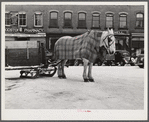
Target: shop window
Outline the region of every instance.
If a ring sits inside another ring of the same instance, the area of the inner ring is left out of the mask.
[[[100,28],[100,14],[98,13],[93,13],[92,16],[92,28]]]
[[[40,12],[36,12],[34,15],[34,26],[37,27],[42,27],[43,25],[43,14]]]
[[[108,27],[114,28],[114,18],[113,13],[107,13],[106,16],[106,28],[110,28]]]
[[[72,13],[70,12],[65,12],[64,15],[64,28],[72,28]]]
[[[119,28],[122,29],[127,29],[127,15],[125,14],[120,14],[119,17]]]
[[[19,12],[18,21],[19,19],[19,25],[22,26],[26,26],[27,24],[27,20],[26,13],[24,12]]]
[[[82,12],[81,11],[78,15],[78,28],[86,28],[86,13]]]
[[[58,12],[50,12],[50,24],[49,24],[51,28],[58,28]]]
[[[144,28],[144,17],[143,13],[137,13],[136,16],[136,28]]]
[[[11,18],[10,20],[11,16],[9,12],[8,12],[6,13],[5,14],[5,24],[6,26],[10,26],[11,24]]]

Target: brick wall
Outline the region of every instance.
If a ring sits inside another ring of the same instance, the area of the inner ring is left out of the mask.
[[[34,12],[35,12],[39,11],[43,13],[43,28],[45,33],[82,33],[86,31],[86,29],[77,29],[78,23],[78,12],[85,11],[87,14],[86,18],[87,22],[87,29],[91,29],[92,13],[92,12],[96,11],[100,12],[100,18],[101,30],[105,30],[105,13],[108,12],[113,12],[114,14],[114,27],[115,31],[118,31],[119,29],[119,14],[120,12],[124,12],[128,13],[127,22],[128,26],[128,30],[131,32],[144,32],[144,29],[135,29],[136,13],[139,12],[143,12],[144,14],[144,6],[140,5],[93,5],[69,5],[28,5],[7,5],[6,7],[6,11],[25,11],[27,15],[27,27],[25,28],[36,28],[38,27],[34,27]],[[59,28],[49,28],[49,12],[51,11],[54,10],[58,11],[58,24]],[[64,11],[72,11],[72,20],[73,28],[71,29],[67,29],[63,28],[64,22]]]

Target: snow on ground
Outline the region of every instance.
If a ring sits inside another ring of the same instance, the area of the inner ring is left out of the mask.
[[[56,74],[52,77],[41,77],[34,79],[24,78],[20,78],[19,70],[5,71],[5,108],[8,109],[111,109],[115,109],[122,110],[120,109],[132,110],[136,110],[143,109],[144,105],[144,69],[134,66],[127,66],[123,67],[119,66],[93,66],[93,75],[95,82],[84,83],[82,78],[83,66],[72,66],[68,68],[65,67],[65,73],[68,79],[59,79]]]

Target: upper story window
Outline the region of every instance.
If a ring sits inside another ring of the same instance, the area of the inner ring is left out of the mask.
[[[26,26],[27,24],[27,20],[26,13],[24,12],[19,12],[18,16],[19,14],[18,18],[19,24],[21,26]]]
[[[43,14],[40,12],[36,12],[34,15],[34,26],[37,27],[42,27],[43,25]]]
[[[52,12],[50,12],[50,25],[49,23],[50,27],[55,28],[59,27],[58,26],[58,12],[54,11]]]
[[[10,12],[6,12],[5,15],[5,25],[8,26],[12,25],[19,26],[24,26],[22,27],[27,26],[27,19],[26,12],[22,12],[12,11]]]
[[[70,12],[65,12],[64,15],[64,27],[67,28],[72,28],[72,13]]]
[[[137,13],[136,16],[136,28],[144,28],[144,17],[143,13]]]
[[[82,12],[81,11],[78,15],[78,28],[86,28],[86,13]]]
[[[100,28],[100,14],[98,13],[93,13],[92,16],[92,28]]]
[[[106,28],[112,27],[113,29],[114,27],[114,17],[113,13],[107,13],[106,16]]]
[[[119,15],[119,28],[122,29],[126,29],[127,27],[127,14],[122,13],[122,14]]]
[[[10,20],[11,17],[10,12],[6,12],[5,15],[5,25],[7,26],[11,25],[11,18]]]

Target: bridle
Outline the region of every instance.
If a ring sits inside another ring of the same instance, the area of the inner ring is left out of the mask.
[[[106,36],[103,40],[103,41],[105,45],[104,46],[106,49],[109,55],[110,53],[109,54],[110,47],[114,42],[111,38],[115,35],[111,34],[110,34]],[[105,41],[108,37],[108,43],[105,42]]]
[[[106,36],[103,40],[103,41],[105,45],[104,46],[108,54],[110,54],[109,50],[110,52],[110,46],[115,42],[111,39],[114,35],[115,34],[110,34]],[[87,36],[89,37],[97,41],[98,41],[95,37],[93,38],[92,36]],[[108,37],[108,44],[106,44],[105,40],[107,39]],[[90,31],[88,31],[88,35],[89,35]],[[97,51],[97,50],[96,49],[96,51]]]

